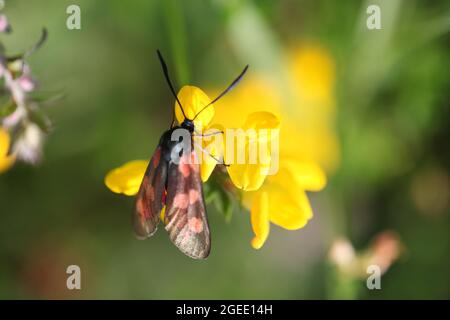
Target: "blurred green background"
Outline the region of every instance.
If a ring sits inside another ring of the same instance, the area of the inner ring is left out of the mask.
[[[450,94],[449,52],[450,6],[448,1],[294,1],[240,1],[236,0],[184,1],[29,1],[6,1],[5,11],[13,28],[13,34],[0,36],[9,53],[20,52],[38,38],[42,27],[48,27],[49,40],[29,61],[42,91],[65,92],[65,99],[45,108],[55,126],[45,145],[43,162],[36,167],[20,163],[0,176],[0,299],[26,298],[271,299],[374,298],[379,299],[450,298],[449,131],[448,125]],[[173,100],[165,84],[155,52],[158,47],[165,55],[177,86],[192,84],[205,88],[222,88],[249,62],[251,72],[263,72],[276,78],[277,66],[284,63],[283,56],[299,43],[312,43],[327,51],[335,66],[333,121],[329,125],[338,142],[339,155],[327,171],[329,182],[325,190],[310,195],[315,215],[306,227],[297,231],[289,231],[273,226],[267,244],[257,252],[249,244],[252,234],[248,212],[236,209],[229,224],[213,206],[208,211],[212,236],[212,252],[207,261],[194,261],[182,255],[170,242],[163,229],[146,241],[135,240],[129,219],[134,199],[111,193],[103,184],[104,175],[111,169],[129,160],[149,158],[161,134],[170,124]],[[403,253],[382,278],[382,290],[367,290],[364,278],[353,283],[358,288],[349,295],[335,286],[346,286],[335,279],[336,273],[328,260],[328,251],[336,236],[346,236],[358,250],[365,250],[376,234],[393,229],[402,241]],[[78,264],[82,271],[82,291],[66,290],[66,266]],[[382,30],[367,30],[366,9],[370,3],[381,7]],[[81,30],[68,30],[66,9],[71,3],[81,6]]]

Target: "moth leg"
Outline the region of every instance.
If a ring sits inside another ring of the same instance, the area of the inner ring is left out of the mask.
[[[224,134],[224,131],[220,130],[212,133],[204,134],[196,132],[197,133],[192,135],[194,136],[200,136],[204,137],[211,136],[219,134]]]
[[[206,154],[212,158],[217,161],[217,163],[226,166],[224,167],[229,167],[230,165],[225,163],[222,159],[222,161],[203,148],[202,146],[197,143],[194,144],[202,151],[202,152]]]

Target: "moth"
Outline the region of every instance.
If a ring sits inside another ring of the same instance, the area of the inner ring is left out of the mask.
[[[205,106],[191,119],[186,117],[183,107],[176,94],[170,78],[167,66],[159,50],[156,51],[167,83],[184,117],[184,121],[179,125],[175,125],[175,115],[172,120],[171,128],[163,133],[146,170],[136,198],[133,216],[133,224],[136,235],[140,238],[146,238],[151,236],[156,232],[159,221],[163,219],[164,226],[173,244],[186,255],[195,259],[204,259],[208,257],[211,247],[211,239],[206,210],[200,173],[200,166],[197,160],[197,155],[193,146],[193,136],[196,132],[194,121],[201,112],[212,105],[235,86],[242,78],[248,68],[248,64],[236,79],[218,96]],[[182,130],[183,137],[188,137],[189,141],[184,141],[173,138],[173,132]]]

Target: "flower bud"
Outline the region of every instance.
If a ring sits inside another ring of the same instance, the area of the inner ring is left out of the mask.
[[[28,123],[25,128],[23,133],[19,137],[15,144],[14,143],[13,151],[17,156],[17,158],[29,163],[34,164],[38,163],[40,160],[42,155],[43,133],[37,125],[33,123]]]
[[[33,91],[36,87],[36,82],[32,77],[27,75],[23,75],[17,80],[19,85],[25,92],[29,92]]]

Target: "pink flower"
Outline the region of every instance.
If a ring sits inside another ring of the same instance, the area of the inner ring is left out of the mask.
[[[9,32],[11,30],[7,17],[5,15],[1,14],[0,17],[0,32]]]
[[[27,75],[23,75],[17,80],[19,85],[25,92],[29,92],[34,90],[36,87],[36,81],[31,77]]]

